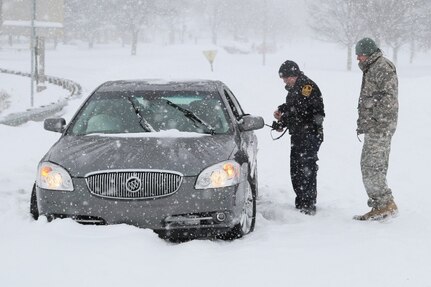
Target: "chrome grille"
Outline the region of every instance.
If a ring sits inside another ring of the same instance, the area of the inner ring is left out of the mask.
[[[109,198],[132,199],[140,199],[161,197],[169,195],[176,192],[180,186],[182,181],[182,174],[170,171],[157,171],[151,170],[149,171],[100,171],[102,172],[88,174],[85,178],[88,187],[91,193],[98,196]]]

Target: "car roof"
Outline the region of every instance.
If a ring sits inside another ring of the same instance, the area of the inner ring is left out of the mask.
[[[97,92],[107,92],[130,91],[174,91],[178,90],[191,91],[216,91],[222,84],[222,82],[213,80],[173,80],[151,79],[146,79],[144,80],[126,80],[110,81],[103,84],[97,89]]]

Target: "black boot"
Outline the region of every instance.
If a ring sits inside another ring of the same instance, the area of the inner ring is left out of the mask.
[[[316,206],[314,205],[306,205],[300,208],[300,212],[304,214],[314,216],[316,213]]]

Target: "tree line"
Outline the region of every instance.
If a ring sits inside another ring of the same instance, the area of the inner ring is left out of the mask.
[[[412,62],[418,49],[422,49],[427,50],[431,48],[431,1],[427,0],[335,0],[329,1],[325,0],[314,1],[309,8],[310,13],[314,15],[310,25],[318,38],[324,41],[337,43],[346,48],[347,54],[347,69],[350,70],[352,63],[352,51],[357,41],[366,36],[373,38],[379,45],[385,44],[392,49],[392,59],[396,64],[398,57],[398,52],[402,46],[408,46],[410,53],[410,62]]]
[[[234,41],[247,41],[251,39],[263,42],[263,39],[274,39],[288,21],[283,17],[283,13],[276,13],[278,9],[286,6],[283,0],[161,0],[154,1],[149,0],[65,0],[65,41],[79,39],[88,42],[89,47],[93,46],[95,42],[107,42],[119,40],[124,44],[131,43],[131,55],[136,54],[138,42],[151,42],[155,39],[163,39],[164,43],[169,44],[196,42],[203,38],[210,39],[214,46],[218,44],[220,38],[228,38]]]
[[[254,51],[265,54],[285,42],[292,41],[297,36],[299,28],[307,27],[308,35],[316,39],[341,45],[346,49],[347,69],[351,69],[354,44],[361,38],[366,36],[374,38],[377,43],[391,48],[394,62],[396,63],[400,47],[408,47],[410,51],[410,58],[412,62],[417,51],[431,49],[431,0],[315,0],[309,1],[295,0],[124,0],[64,0],[64,42],[77,41],[85,41],[91,49],[95,43],[105,43],[120,42],[124,45],[130,45],[130,53],[136,56],[139,42],[149,43],[158,41],[167,44],[197,43],[202,39],[210,39],[214,45],[220,45],[220,40],[236,42],[240,48],[242,43],[251,46]],[[294,16],[299,13],[305,13],[303,21],[298,21]],[[304,11],[297,11],[298,6],[305,6]]]

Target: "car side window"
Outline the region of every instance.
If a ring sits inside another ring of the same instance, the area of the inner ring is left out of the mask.
[[[226,88],[224,88],[224,92],[225,96],[234,115],[237,120],[240,120],[244,115],[244,113],[241,107],[231,91]]]

